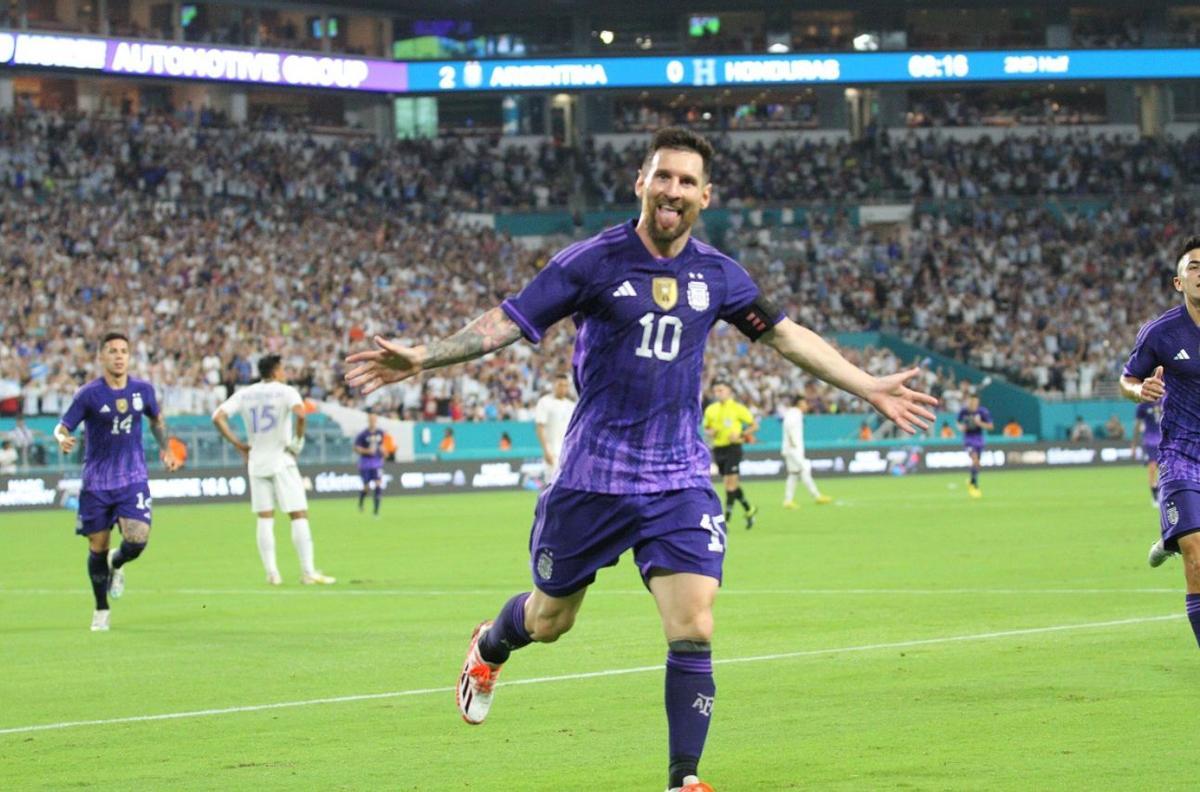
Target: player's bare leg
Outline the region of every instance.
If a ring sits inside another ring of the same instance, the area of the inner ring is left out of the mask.
[[[110,543],[111,529],[92,533],[87,535],[89,547],[88,572],[95,600],[95,607],[91,624],[91,631],[107,631],[109,627],[109,613],[108,593],[109,577],[108,554]]]
[[[1149,481],[1152,497],[1152,507],[1159,508],[1158,466],[1157,461],[1152,461],[1147,465]]]
[[[1179,537],[1177,541],[1183,558],[1183,563],[1186,585],[1186,607],[1189,620],[1198,644],[1200,646],[1200,531]]]
[[[711,643],[713,632],[712,608],[718,587],[718,580],[698,573],[652,573],[648,584],[658,607],[668,647],[666,666],[665,697],[669,736],[669,789],[705,789],[697,777],[699,763],[706,739],[716,690],[712,672]]]
[[[288,512],[291,523],[292,540],[299,559],[302,573],[301,582],[306,585],[321,584],[332,584],[336,582],[335,578],[325,575],[316,569],[314,563],[314,555],[312,538],[306,510]]]
[[[118,599],[122,596],[125,588],[124,565],[138,558],[147,547],[151,527],[148,523],[128,518],[119,518],[118,523],[121,531],[122,539],[120,547],[110,553],[107,559],[110,573],[108,592],[111,597]]]
[[[256,532],[256,541],[268,584],[277,586],[282,584],[282,578],[277,565],[274,529],[274,511],[257,511]]]
[[[456,687],[456,702],[463,720],[474,725],[482,722],[489,712],[498,675],[512,652],[533,642],[552,643],[572,628],[586,592],[586,587],[565,597],[554,597],[539,590],[518,594],[507,601],[496,618],[479,624],[473,633]]]

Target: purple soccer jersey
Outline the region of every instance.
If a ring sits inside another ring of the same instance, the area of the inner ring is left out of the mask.
[[[1181,304],[1144,325],[1139,332],[1134,348],[1123,370],[1126,375],[1140,379],[1150,378],[1157,366],[1164,367],[1165,396],[1162,402],[1161,433],[1158,455],[1160,488],[1165,493],[1181,490],[1200,490],[1200,330]]]
[[[710,488],[710,454],[700,434],[703,356],[709,332],[718,319],[732,320],[755,301],[759,289],[739,264],[710,246],[691,238],[682,252],[671,260],[656,259],[644,246],[631,221],[564,249],[516,296],[504,301],[502,308],[531,342],[538,342],[550,326],[572,315],[577,329],[573,360],[575,385],[580,397],[563,442],[557,486],[581,491],[614,494],[652,493],[693,487]],[[772,319],[772,325],[782,320],[782,312]]]
[[[964,445],[974,447],[982,447],[985,443],[984,431],[978,423],[992,423],[992,416],[987,408],[981,406],[975,410],[971,410],[964,407],[958,414],[957,421],[967,427],[963,433],[963,439]]]
[[[1156,402],[1142,402],[1137,405],[1135,413],[1135,420],[1141,424],[1141,436],[1143,447],[1149,456],[1156,453],[1162,438],[1161,422],[1163,413],[1161,400]]]
[[[60,422],[72,433],[82,421],[85,425],[85,455],[82,482],[83,490],[114,490],[149,480],[142,442],[142,417],[155,418],[160,414],[154,387],[147,381],[129,377],[124,389],[114,390],[101,377],[80,388]]]
[[[382,447],[384,434],[383,430],[377,429],[373,431],[365,429],[354,438],[354,447],[373,449],[373,453],[366,455],[358,455],[358,466],[360,471],[372,471],[381,469],[383,465],[383,454]]]

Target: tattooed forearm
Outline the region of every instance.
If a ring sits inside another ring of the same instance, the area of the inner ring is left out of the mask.
[[[166,449],[168,440],[167,435],[165,418],[161,413],[150,421],[150,425],[151,431],[157,443],[159,449]]]
[[[521,335],[520,328],[497,306],[474,320],[464,328],[448,338],[433,342],[426,347],[422,367],[426,369],[450,365],[482,356],[515,342]]]

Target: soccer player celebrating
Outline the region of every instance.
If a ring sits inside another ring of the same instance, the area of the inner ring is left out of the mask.
[[[981,464],[980,459],[985,446],[984,430],[991,431],[994,427],[992,417],[987,408],[980,406],[979,395],[972,394],[968,397],[966,406],[961,409],[957,417],[958,427],[963,436],[964,447],[969,455],[971,463],[968,493],[972,498],[982,498],[982,492],[978,485],[978,478]]]
[[[530,546],[533,590],[511,597],[494,621],[483,621],[473,633],[455,692],[459,709],[467,723],[482,723],[492,704],[496,680],[510,653],[534,642],[553,642],[570,629],[595,574],[630,549],[660,614],[667,647],[665,694],[668,730],[670,790],[711,790],[696,777],[716,694],[711,662],[712,606],[721,578],[726,539],[723,511],[709,480],[710,459],[700,432],[703,355],[710,328],[723,318],[754,340],[761,340],[810,373],[862,397],[908,432],[928,424],[934,399],[904,386],[918,369],[877,378],[855,367],[819,336],[784,317],[736,262],[689,235],[711,195],[712,144],[690,131],[673,128],[656,132],[634,184],[642,206],[639,218],[563,249],[515,296],[483,314],[451,337],[411,348],[376,336],[376,348],[350,355],[347,382],[365,393],[430,369],[477,358],[524,338],[536,343],[559,320],[573,315],[577,328],[573,364],[580,399],[566,433],[557,479],[537,499]]]
[[[373,498],[373,516],[379,517],[382,492],[383,445],[386,432],[378,428],[378,418],[376,414],[368,413],[368,427],[354,438],[353,450],[358,456],[358,467],[363,486],[358,499],[358,510],[363,512],[365,496],[370,492]]]
[[[741,503],[746,513],[746,529],[752,528],[757,509],[748,502],[740,486],[740,464],[743,458],[743,442],[746,435],[751,435],[757,430],[759,425],[747,407],[733,399],[733,392],[729,383],[718,379],[713,386],[714,401],[708,405],[703,414],[703,428],[713,443],[713,458],[723,479],[725,495],[725,507],[724,516],[726,523],[731,517],[735,503]]]
[[[546,468],[544,479],[548,485],[557,473],[559,460],[568,425],[576,405],[576,401],[570,398],[570,383],[567,374],[561,374],[554,378],[553,392],[543,395],[538,401],[535,407],[535,430],[542,449]]]
[[[301,396],[297,390],[286,383],[286,370],[279,356],[274,354],[261,357],[258,364],[261,381],[234,392],[214,413],[212,419],[220,434],[234,446],[248,463],[252,509],[257,515],[257,543],[269,585],[282,585],[282,579],[276,563],[274,528],[274,511],[277,506],[289,515],[293,544],[300,560],[302,584],[331,584],[337,581],[315,569],[312,537],[307,515],[307,499],[296,459],[303,450],[306,419]],[[231,429],[228,418],[239,412],[249,435],[248,441],[241,440]]]
[[[154,388],[149,382],[128,376],[130,345],[126,335],[112,331],[103,337],[99,353],[103,375],[80,388],[53,433],[62,452],[69,453],[78,441],[72,434],[83,421],[86,435],[84,466],[75,533],[87,537],[89,544],[88,572],[95,601],[91,631],[108,631],[110,623],[108,596],[120,599],[124,590],[124,565],[138,558],[147,546],[151,525],[151,500],[145,456],[142,444],[142,417],[148,418],[163,464],[169,472],[179,466],[169,449],[166,423],[158,404]],[[110,535],[115,523],[123,536],[120,548],[110,551]]]
[[[1120,383],[1122,394],[1133,401],[1152,404],[1162,399],[1162,438],[1158,451],[1161,538],[1151,548],[1148,559],[1150,566],[1157,567],[1172,553],[1182,553],[1186,587],[1186,611],[1196,639],[1200,644],[1200,407],[1200,238],[1195,236],[1187,239],[1180,250],[1173,282],[1176,290],[1184,295],[1183,303],[1145,324],[1140,330]]]
[[[807,403],[803,393],[798,393],[795,398],[793,405],[786,410],[783,417],[783,437],[781,451],[787,470],[787,477],[785,483],[785,496],[783,506],[789,509],[797,508],[794,499],[797,481],[801,480],[818,505],[832,503],[832,498],[820,493],[812,477],[811,464],[805,455],[804,434],[804,409]]]
[[[1138,403],[1135,412],[1133,446],[1136,450],[1140,438],[1148,470],[1149,484],[1152,496],[1151,506],[1159,508],[1159,486],[1158,451],[1162,436],[1161,424],[1163,411],[1161,401]]]

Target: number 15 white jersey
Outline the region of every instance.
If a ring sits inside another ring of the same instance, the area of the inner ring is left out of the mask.
[[[272,476],[285,467],[296,464],[295,458],[285,450],[293,438],[292,419],[292,408],[303,403],[299,392],[293,387],[281,382],[269,381],[254,384],[237,391],[217,409],[229,416],[239,413],[245,426],[250,447],[248,471],[251,476],[261,477]]]

